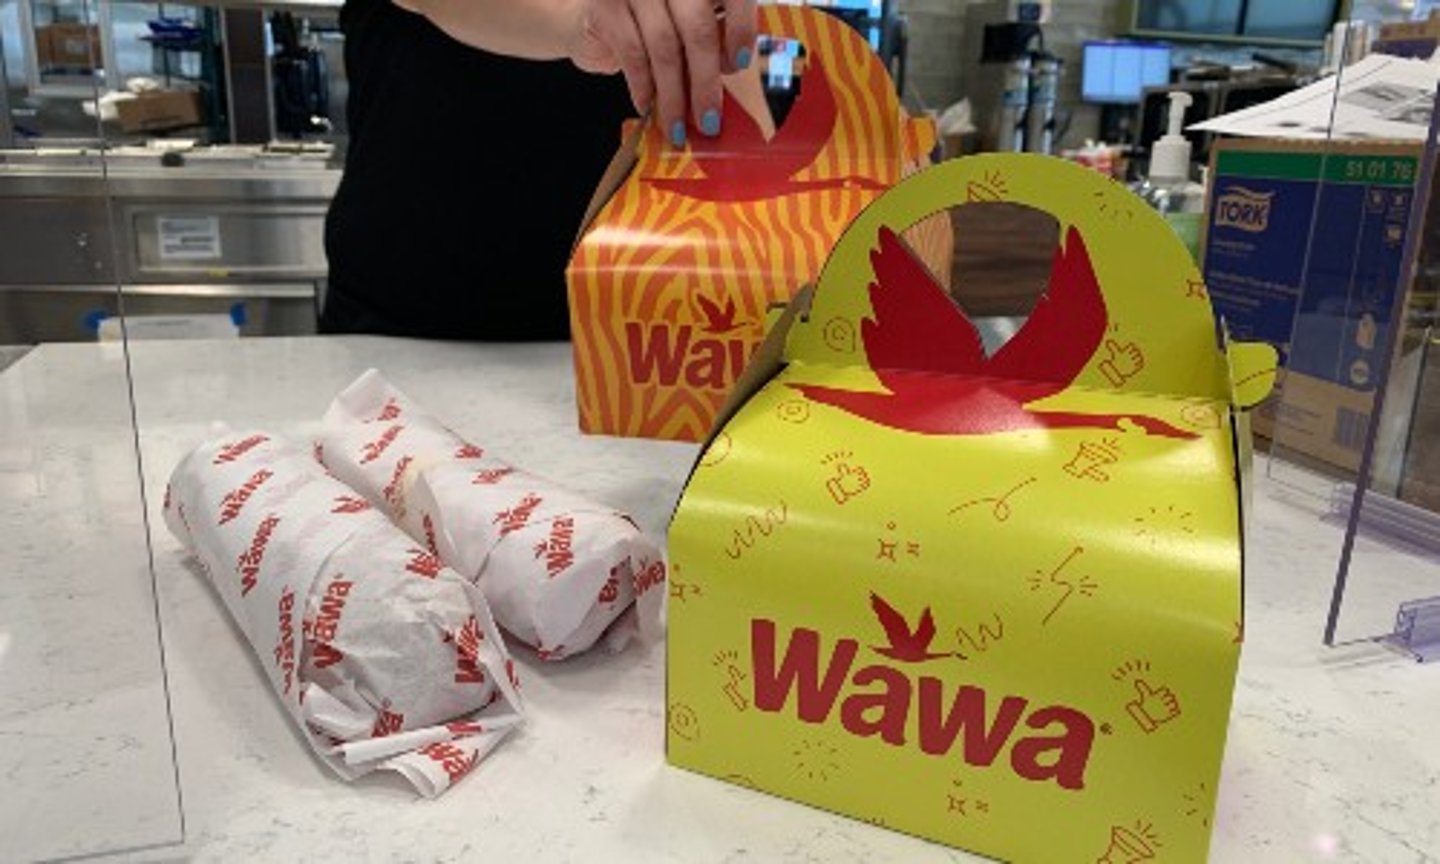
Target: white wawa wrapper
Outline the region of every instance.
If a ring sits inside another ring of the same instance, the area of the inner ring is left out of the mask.
[[[642,639],[655,640],[662,631],[665,567],[661,553],[628,516],[498,460],[456,435],[390,384],[376,370],[369,370],[338,396],[326,414],[315,455],[340,479],[387,512],[407,533],[481,588],[502,629],[537,650],[542,659],[559,659],[589,649],[633,603],[638,614],[615,627],[611,644],[621,643],[636,626]]]
[[[306,452],[266,432],[230,434],[196,448],[176,467],[166,491],[164,514],[169,529],[196,557],[266,668],[273,687],[319,757],[347,781],[380,768],[401,772],[425,797],[435,797],[466,774],[524,719],[514,668],[482,595],[473,585],[414,543],[354,492],[330,476]]]

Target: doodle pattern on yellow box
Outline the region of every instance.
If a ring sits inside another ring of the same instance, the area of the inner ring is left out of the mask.
[[[1238,409],[1262,399],[1273,377],[1274,353],[1218,344],[1204,283],[1168,225],[1125,189],[1086,169],[1039,157],[987,156],[942,163],[898,184],[855,219],[825,266],[810,309],[788,334],[785,366],[713,437],[686,489],[671,530],[668,758],[679,766],[1003,859],[1034,862],[1204,861],[1242,632]],[[947,205],[982,200],[1013,201],[1052,212],[1064,229],[1048,293],[1010,343],[988,358],[961,312],[932,284],[896,232]]]

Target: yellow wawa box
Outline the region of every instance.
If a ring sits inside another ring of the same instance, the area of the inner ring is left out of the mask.
[[[688,440],[704,438],[728,392],[762,338],[765,309],[813,281],[842,230],[865,205],[926,161],[936,142],[933,121],[905,117],[884,66],[860,34],[831,15],[801,6],[766,6],[759,9],[761,38],[751,68],[726,80],[722,134],[710,138],[691,128],[685,149],[676,150],[657,123],[636,126],[600,184],[567,271],[580,426],[584,432]],[[916,227],[909,239],[939,272],[947,273],[952,237],[947,219]]]
[[[1045,157],[995,154],[946,162],[906,179],[866,209],[843,234],[812,294],[797,297],[741,382],[689,480],[670,529],[671,579],[667,757],[678,766],[1002,859],[1026,862],[1204,861],[1242,635],[1242,503],[1250,438],[1242,411],[1265,396],[1274,378],[1275,354],[1268,346],[1220,345],[1208,297],[1193,260],[1164,221],[1124,188],[1092,171]],[[1021,330],[1002,349],[987,357],[974,329],[897,236],[897,231],[951,204],[1010,201],[1049,211],[1063,227],[1049,288]]]

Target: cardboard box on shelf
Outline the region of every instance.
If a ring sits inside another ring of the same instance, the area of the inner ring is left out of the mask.
[[[1384,22],[1379,25],[1378,36],[1380,40],[1428,38],[1440,38],[1440,10],[1432,10],[1425,20],[1411,20]]]
[[[1426,59],[1432,55],[1440,41],[1440,10],[1432,10],[1428,18],[1422,21],[1401,21],[1381,23],[1372,49],[1373,53],[1379,53]]]
[[[103,65],[98,26],[92,24],[72,23],[57,23],[35,27],[36,48],[38,64],[42,69],[59,67],[91,69]]]
[[[691,440],[703,438],[737,375],[762,337],[765,310],[813,280],[842,229],[869,201],[927,160],[936,143],[933,120],[905,118],[884,65],[857,32],[822,11],[794,6],[765,6],[760,9],[761,42],[751,69],[727,79],[722,132],[711,138],[691,128],[686,148],[677,150],[657,124],[635,128],[598,189],[567,272],[580,424],[585,432]],[[936,273],[948,276],[952,234],[943,214],[917,227],[911,237]],[[767,104],[766,85],[778,107]]]
[[[1201,862],[1206,856],[1242,633],[1242,503],[1248,496],[1249,436],[1243,409],[1265,398],[1275,375],[1273,347],[1217,342],[1211,307],[1193,259],[1163,218],[1125,188],[1091,170],[1050,158],[1007,154],[947,161],[903,181],[865,210],[844,232],[813,292],[802,292],[773,329],[724,408],[681,497],[670,531],[667,755],[675,765],[1000,859],[1018,862],[1150,860]],[[976,332],[900,238],[903,229],[936,210],[966,201],[1010,201],[1051,212],[1063,229],[1047,293],[1011,342],[987,357]]]
[[[199,94],[191,90],[162,90],[136,94],[135,98],[118,101],[115,106],[120,127],[127,132],[157,131],[197,125],[202,122],[202,111]]]
[[[1204,275],[1216,309],[1234,337],[1266,342],[1280,349],[1284,368],[1275,399],[1256,414],[1256,432],[1291,450],[1349,472],[1357,470],[1374,401],[1401,265],[1424,144],[1406,142],[1241,139],[1218,141],[1211,156],[1209,207],[1204,235]]]

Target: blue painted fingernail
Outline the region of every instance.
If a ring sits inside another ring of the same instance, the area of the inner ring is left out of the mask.
[[[719,134],[721,125],[720,113],[714,109],[709,109],[702,115],[701,124],[701,131],[708,136],[713,137]]]
[[[736,58],[736,65],[737,69],[746,69],[750,65],[752,53],[749,47],[742,47],[737,51]]]
[[[684,147],[686,139],[685,125],[683,121],[676,121],[672,124],[671,133],[671,138],[672,144],[676,149]]]

